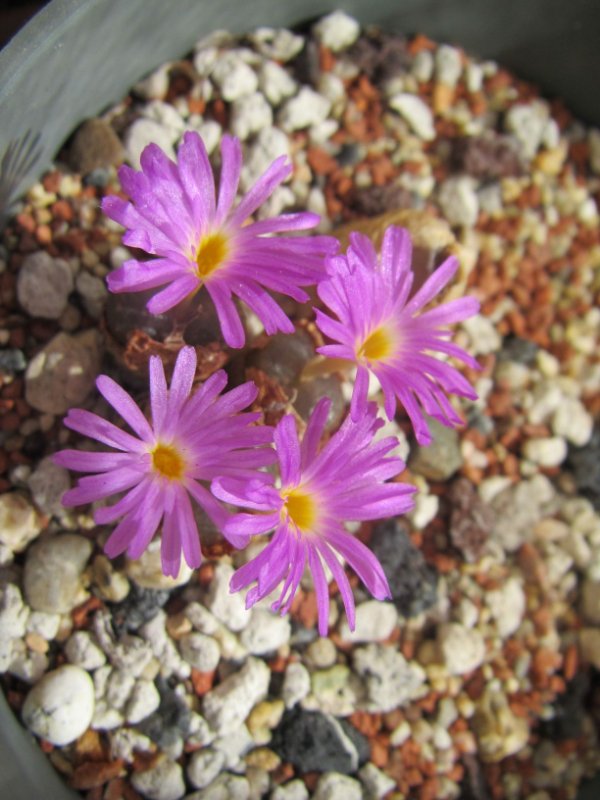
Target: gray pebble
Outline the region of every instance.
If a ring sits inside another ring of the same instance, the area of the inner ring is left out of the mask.
[[[251,656],[241,669],[229,677],[205,695],[203,705],[203,712],[207,720],[220,736],[230,733],[243,723],[254,705],[266,696],[270,680],[270,670],[264,662]]]
[[[64,333],[57,334],[29,363],[25,377],[25,396],[28,403],[36,410],[55,415],[64,414],[71,408],[82,404],[91,392],[100,369],[101,355],[101,336],[98,331],[90,329],[74,336]]]
[[[43,250],[26,256],[17,276],[17,295],[20,305],[33,317],[41,317],[47,319],[58,319],[67,305],[68,297],[73,289],[73,273],[68,263],[62,259],[53,258]]]
[[[185,795],[185,786],[182,767],[177,763],[167,758],[163,758],[149,770],[132,773],[131,782],[134,788],[149,800],[178,800]]]

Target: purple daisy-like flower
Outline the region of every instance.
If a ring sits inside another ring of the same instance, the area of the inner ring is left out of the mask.
[[[328,277],[318,285],[318,296],[337,319],[317,309],[317,324],[324,335],[334,342],[318,348],[318,352],[326,356],[355,362],[357,370],[351,403],[351,415],[356,420],[367,406],[369,372],[378,379],[384,395],[384,405],[387,416],[392,419],[398,402],[403,406],[411,421],[419,444],[430,444],[431,437],[423,411],[450,428],[463,422],[445,395],[452,394],[473,400],[478,397],[466,378],[454,367],[432,354],[453,357],[474,369],[480,369],[477,361],[450,340],[451,332],[446,326],[464,320],[478,312],[480,303],[472,296],[456,299],[426,311],[422,310],[452,279],[458,268],[458,261],[451,256],[432,274],[414,295],[410,297],[414,274],[411,269],[412,246],[408,231],[391,225],[385,232],[379,259],[369,239],[360,233],[351,233],[347,254],[328,258]]]
[[[367,547],[344,528],[344,521],[362,521],[403,514],[412,508],[414,487],[398,482],[386,482],[401,472],[405,465],[400,458],[388,455],[399,443],[393,436],[374,441],[375,432],[385,423],[376,417],[376,405],[372,402],[357,423],[347,417],[341,427],[320,450],[319,445],[331,403],[330,398],[322,398],[314,409],[300,443],[293,415],[286,415],[276,427],[274,437],[281,479],[278,486],[272,476],[247,481],[225,477],[213,482],[212,491],[223,500],[260,513],[235,514],[226,525],[226,532],[242,536],[266,533],[274,529],[273,537],[261,553],[235,572],[229,586],[234,592],[256,582],[246,595],[246,606],[250,607],[269,594],[284,580],[279,598],[271,607],[284,615],[290,607],[306,565],[311,569],[318,605],[319,633],[327,634],[329,601],[328,586],[323,564],[327,565],[339,587],[351,630],[355,628],[355,604],[350,584],[336,553],[343,557],[376,599],[390,598],[389,586],[381,565]]]
[[[319,223],[319,216],[309,212],[285,214],[247,224],[248,220],[292,171],[292,165],[285,156],[276,159],[234,208],[242,164],[241,144],[236,138],[226,135],[221,140],[221,167],[218,193],[205,146],[197,132],[186,132],[178,151],[178,164],[171,161],[156,144],[147,145],[141,156],[141,172],[124,165],[119,170],[120,183],[133,202],[128,202],[117,196],[106,197],[101,205],[105,214],[125,227],[124,243],[157,257],[149,261],[129,260],[106,278],[112,292],[140,291],[162,287],[147,303],[148,311],[158,314],[173,308],[204,285],[215,305],[225,341],[232,347],[242,347],[245,340],[244,329],[233,296],[237,296],[260,318],[268,334],[294,332],[292,323],[268,292],[282,293],[302,303],[310,298],[300,287],[314,284],[324,276],[323,258],[337,251],[339,244],[334,238],[325,236],[295,237],[273,235],[310,229]]]
[[[247,535],[224,531],[230,514],[201,483],[222,476],[248,480],[258,473],[258,469],[274,461],[273,448],[262,446],[272,442],[272,428],[253,425],[260,413],[240,413],[256,396],[257,388],[251,381],[219,396],[228,381],[224,371],[216,372],[192,394],[197,355],[192,347],[184,347],[178,354],[169,390],[160,358],[154,355],[150,360],[150,400],[152,425],[145,417],[130,395],[108,376],[100,375],[96,383],[98,390],[129,426],[135,435],[122,430],[94,413],[81,409],[71,409],[64,421],[67,427],[114,449],[111,453],[65,450],[53,455],[54,462],[75,471],[95,474],[80,478],[76,487],[66,492],[62,501],[67,507],[85,504],[125,492],[115,504],[97,509],[93,516],[97,525],[120,521],[105,545],[106,554],[113,558],[127,550],[129,557],[139,558],[162,523],[161,555],[163,572],[174,577],[179,573],[181,552],[190,568],[198,567],[202,561],[199,534],[190,497],[194,499],[235,547],[246,546]]]

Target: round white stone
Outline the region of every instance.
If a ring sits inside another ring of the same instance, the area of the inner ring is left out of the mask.
[[[23,705],[22,716],[25,725],[36,735],[58,746],[69,744],[83,734],[91,723],[94,711],[94,686],[89,674],[81,668],[71,665],[64,665],[53,671],[48,673],[30,690]]]
[[[480,632],[476,629],[469,629],[457,623],[450,623],[441,626],[438,631],[438,644],[444,662],[450,674],[459,675],[467,673],[477,668],[483,663],[486,653],[485,642]]]

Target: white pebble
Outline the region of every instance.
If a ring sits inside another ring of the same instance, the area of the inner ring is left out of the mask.
[[[279,111],[278,122],[282,129],[288,133],[305,128],[325,120],[330,112],[331,104],[329,100],[307,86],[303,86],[298,94],[286,102]]]
[[[15,492],[8,492],[0,495],[0,542],[6,546],[13,554],[23,551],[29,543],[38,536],[42,529],[42,522],[38,513],[31,503],[22,494]]]
[[[589,442],[593,429],[593,418],[578,399],[565,397],[554,413],[551,422],[552,432],[557,436],[562,437],[576,446],[584,446]]]
[[[217,84],[224,100],[231,102],[241,97],[254,93],[258,86],[258,78],[254,71],[242,58],[236,51],[232,51],[215,60],[211,75],[212,80]]]
[[[275,29],[268,27],[259,27],[250,36],[251,41],[253,42],[258,52],[267,57],[283,63],[287,62],[300,52],[304,45],[304,38],[287,29]]]
[[[523,446],[523,456],[538,465],[544,467],[553,467],[562,464],[567,454],[567,444],[564,438],[556,436],[552,437],[543,437],[527,440]]]
[[[439,200],[444,216],[451,225],[471,227],[476,223],[479,212],[479,202],[473,178],[461,175],[444,181],[439,191]]]
[[[448,623],[439,627],[437,640],[441,655],[448,671],[452,675],[459,675],[467,673],[477,668],[483,663],[486,653],[485,642],[480,632],[476,629],[469,629],[457,623]]]
[[[24,603],[19,588],[15,584],[9,583],[2,587],[0,585],[0,640],[4,641],[15,638],[22,637],[25,633],[30,610]]]
[[[300,662],[290,662],[286,668],[281,692],[281,696],[287,708],[291,708],[306,697],[309,693],[311,688],[311,683],[310,674],[304,665]]]
[[[94,686],[88,673],[81,668],[71,665],[64,665],[53,671],[46,674],[28,693],[23,706],[22,715],[25,725],[36,735],[60,746],[71,743],[87,730],[91,722],[94,711]]]
[[[222,562],[216,565],[213,578],[210,584],[206,605],[213,615],[222,622],[232,631],[240,631],[250,622],[250,611],[246,609],[244,597],[241,593],[231,593],[229,589],[230,581],[234,571],[232,566]]]
[[[273,120],[273,113],[271,107],[260,91],[240,98],[234,101],[231,108],[231,132],[241,140],[245,140],[265,127],[271,127]]]
[[[270,680],[270,670],[264,662],[251,656],[239,671],[231,675],[216,687],[205,695],[203,703],[203,712],[207,720],[216,732],[221,736],[231,733],[242,724],[255,704],[266,696]]]
[[[506,130],[513,133],[521,145],[524,155],[528,158],[533,158],[540,146],[548,120],[549,114],[547,105],[539,100],[527,104],[517,103],[508,110],[505,119]]]
[[[139,169],[140,165],[140,156],[145,147],[151,143],[156,144],[171,159],[175,159],[174,143],[177,137],[171,129],[167,128],[153,120],[142,117],[133,122],[126,132],[124,139],[124,144],[128,161],[134,168]]]
[[[370,800],[380,800],[391,791],[396,785],[394,780],[379,769],[372,763],[367,763],[358,771],[358,776],[364,789],[366,798]]]
[[[420,50],[414,58],[411,70],[417,81],[424,83],[429,81],[433,75],[434,65],[434,57],[430,50]]]
[[[456,48],[449,45],[441,45],[438,49],[435,56],[435,66],[437,80],[448,86],[454,87],[457,83],[462,73],[462,59],[460,51]]]
[[[284,68],[275,62],[270,60],[263,63],[258,73],[258,77],[259,87],[269,102],[274,106],[278,106],[281,102],[295,93],[297,88],[297,83]]]
[[[192,754],[187,767],[187,776],[190,782],[194,787],[199,789],[208,786],[219,775],[223,768],[225,763],[225,755],[221,752],[210,747],[198,751]]]
[[[329,772],[324,774],[320,777],[315,791],[313,795],[313,800],[362,800],[363,795],[360,782],[348,776],[333,772]]]
[[[202,672],[212,672],[218,665],[220,658],[220,650],[218,644],[215,639],[202,633],[193,632],[182,637],[179,641],[179,646],[180,652],[185,661],[194,668]]]
[[[525,611],[526,599],[521,581],[515,577],[511,577],[499,589],[487,592],[485,596],[486,603],[495,619],[499,635],[504,639],[512,635],[518,628],[521,623]]]
[[[483,355],[498,352],[501,348],[502,344],[502,340],[495,327],[488,317],[478,314],[470,318],[463,321],[461,327],[466,330],[469,337],[471,347],[469,351],[476,355]]]
[[[340,626],[340,636],[343,641],[354,642],[371,642],[382,641],[390,636],[398,621],[398,614],[395,607],[390,603],[386,603],[375,600],[370,600],[360,604],[356,608],[356,626],[354,632],[350,631],[348,623],[345,617]]]
[[[262,655],[275,651],[289,641],[291,634],[291,629],[288,617],[283,617],[264,609],[254,609],[249,623],[240,635],[240,642],[247,648],[249,652],[255,655]]]
[[[185,793],[185,785],[183,777],[183,770],[179,764],[167,758],[163,758],[159,763],[144,772],[134,772],[131,777],[131,782],[134,788],[149,800],[179,800]]]
[[[338,52],[352,45],[358,37],[360,32],[360,26],[357,20],[340,10],[337,10],[322,18],[317,24],[313,26],[313,32],[322,44],[334,52]]]
[[[141,679],[136,682],[126,702],[124,713],[125,720],[130,724],[136,724],[149,716],[157,710],[160,704],[160,696],[156,687],[153,681]]]
[[[90,671],[94,670],[102,666],[106,663],[106,657],[102,650],[88,631],[76,631],[70,636],[65,645],[65,653],[70,663]]]
[[[418,137],[426,141],[432,141],[435,137],[435,130],[433,122],[433,117],[430,107],[419,97],[409,93],[400,93],[391,97],[389,101],[390,107],[401,115],[407,122]]]

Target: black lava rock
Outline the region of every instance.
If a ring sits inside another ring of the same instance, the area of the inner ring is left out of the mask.
[[[0,350],[0,371],[7,373],[14,373],[23,371],[26,366],[26,360],[23,353],[20,349],[12,348]]]
[[[427,565],[421,552],[413,544],[402,520],[391,519],[382,522],[375,526],[370,543],[371,549],[381,563],[389,584],[393,601],[399,612],[405,617],[413,617],[433,606],[437,599],[437,574],[434,568]]]
[[[590,681],[588,673],[580,672],[566,685],[566,690],[563,694],[559,694],[554,702],[554,717],[541,723],[540,730],[541,735],[556,741],[579,738],[582,734],[582,725],[586,711],[586,697],[590,689]]]
[[[160,677],[156,683],[161,699],[159,707],[155,712],[138,724],[139,731],[147,736],[160,747],[169,747],[178,741],[189,733],[191,718],[191,711],[181,697],[169,687],[168,683]]]
[[[600,427],[596,426],[587,445],[580,447],[570,446],[568,451],[567,464],[571,468],[578,491],[592,502],[596,510],[600,510]]]
[[[504,341],[502,349],[498,355],[499,360],[518,362],[527,365],[531,365],[535,360],[539,348],[537,344],[531,341],[515,336],[507,336]]]
[[[121,602],[112,606],[112,622],[115,633],[119,636],[125,632],[135,632],[144,624],[154,618],[170,597],[170,592],[166,590],[155,590],[140,587],[132,582],[130,591],[126,598]]]
[[[318,711],[307,711],[297,707],[285,713],[278,727],[274,730],[271,747],[283,760],[291,763],[301,772],[336,772],[344,774],[352,774],[370,758],[370,747],[367,739],[349,723]]]

